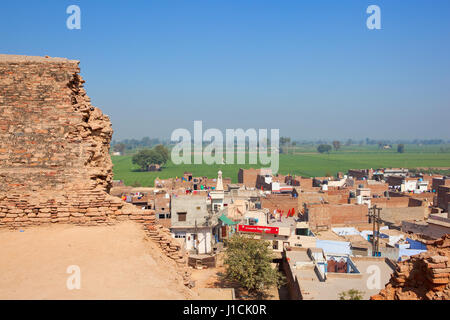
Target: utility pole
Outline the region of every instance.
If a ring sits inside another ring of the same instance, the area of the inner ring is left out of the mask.
[[[199,244],[198,239],[198,232],[197,223],[197,219],[195,219],[195,226],[194,233],[195,231],[194,235],[195,233],[195,239],[193,239],[194,244],[196,252],[196,254],[199,254],[199,250],[198,245]]]
[[[372,246],[372,256],[378,256],[379,250],[379,242],[380,232],[379,234],[380,228],[381,219],[380,214],[381,208],[379,208],[375,205],[371,208],[369,208],[369,217],[370,217],[373,224]]]

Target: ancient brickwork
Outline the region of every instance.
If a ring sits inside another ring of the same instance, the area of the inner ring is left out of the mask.
[[[83,87],[84,82],[79,74],[78,62],[62,59],[29,58],[1,55],[0,60],[0,171],[2,180],[0,191],[21,190],[35,191],[50,190],[54,191],[61,190],[99,189],[107,191],[110,187],[112,178],[112,164],[108,153],[112,130],[109,118],[98,109],[92,106]]]
[[[431,240],[427,242],[428,251],[411,257],[409,260],[399,263],[395,272],[392,276],[390,281],[386,286],[379,294],[371,297],[374,300],[450,300],[450,236],[448,234],[435,241]]]
[[[153,210],[140,210],[109,194],[112,183],[112,164],[109,154],[109,149],[112,133],[110,119],[97,108],[92,106],[83,86],[84,81],[80,75],[79,62],[60,58],[52,58],[0,55],[0,227],[9,227],[13,228],[60,222],[87,225],[109,224],[128,219],[142,223],[151,236],[157,240],[164,252],[182,266],[188,263],[179,243],[166,237],[168,231],[155,227],[155,215]]]

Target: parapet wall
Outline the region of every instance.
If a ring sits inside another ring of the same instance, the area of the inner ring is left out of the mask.
[[[162,228],[155,226],[155,215],[153,210],[140,210],[109,194],[112,183],[112,164],[109,153],[112,130],[110,119],[97,108],[92,106],[83,86],[84,81],[80,75],[79,62],[60,58],[53,58],[0,55],[0,227],[16,228],[49,223],[70,223],[86,225],[111,224],[121,220],[132,220],[142,223],[150,236],[159,243],[164,252],[180,265],[185,265],[187,261],[180,245]]]
[[[307,206],[307,216],[309,225],[312,230],[316,230],[324,228],[329,230],[334,225],[346,225],[366,223],[368,222],[368,207],[365,205],[349,205],[321,204],[312,204]]]

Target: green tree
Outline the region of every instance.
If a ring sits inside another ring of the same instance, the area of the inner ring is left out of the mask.
[[[273,286],[280,287],[284,281],[282,274],[277,270],[272,267],[273,253],[268,241],[260,240],[239,235],[233,235],[227,242],[226,256],[224,262],[226,266],[226,271],[225,278],[237,282],[250,293],[260,297],[264,296],[266,290]]]
[[[157,152],[153,149],[144,149],[133,155],[132,159],[132,163],[140,166],[142,171],[146,171],[149,165],[153,164],[157,164],[161,165],[165,162],[163,156],[159,153]]]
[[[405,150],[404,144],[399,144],[397,148],[397,152],[400,153],[404,153],[404,148]]]
[[[350,289],[350,290],[339,293],[339,296],[340,300],[362,300],[364,292],[354,289]]]
[[[161,164],[165,164],[169,159],[169,151],[164,145],[160,144],[154,148],[154,151],[160,154],[163,160],[163,163]]]
[[[320,153],[326,153],[324,152],[329,153],[331,151],[332,147],[330,145],[324,144],[322,144],[318,146],[317,151]]]

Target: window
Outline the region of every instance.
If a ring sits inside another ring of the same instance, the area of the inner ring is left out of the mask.
[[[159,214],[158,217],[160,219],[165,219],[165,214]]]
[[[278,250],[278,241],[277,240],[273,240],[273,248],[274,250]]]
[[[308,236],[309,234],[309,229],[307,228],[297,228],[296,231],[296,235],[301,236]]]
[[[177,213],[178,215],[178,221],[186,221],[186,217],[187,213],[185,212],[179,212]]]
[[[186,233],[175,233],[175,238],[186,238]]]

